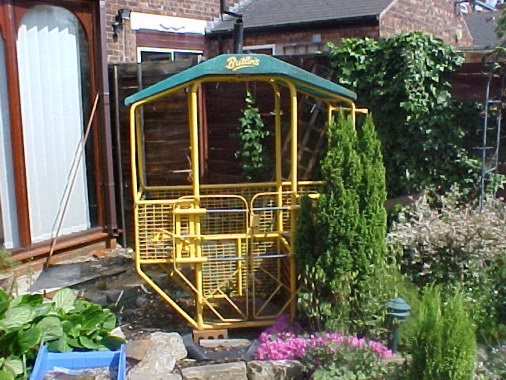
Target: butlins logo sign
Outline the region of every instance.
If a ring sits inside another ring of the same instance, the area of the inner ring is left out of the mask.
[[[239,58],[235,57],[231,57],[227,58],[227,62],[224,68],[234,71],[249,67],[259,66],[260,62],[260,59],[251,57],[252,56],[247,56]]]

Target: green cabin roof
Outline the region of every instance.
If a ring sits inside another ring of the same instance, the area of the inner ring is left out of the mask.
[[[190,84],[205,77],[226,75],[233,76],[250,76],[253,81],[255,76],[269,76],[276,80],[288,80],[293,82],[298,91],[309,94],[319,99],[331,101],[343,97],[352,101],[356,99],[355,93],[335,83],[268,55],[260,54],[227,54],[218,56],[174,75],[134,94],[125,99],[125,105],[129,106],[135,103],[185,84]]]

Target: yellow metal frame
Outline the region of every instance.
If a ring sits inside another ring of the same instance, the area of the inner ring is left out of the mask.
[[[298,118],[296,81],[279,76],[274,77],[268,75],[240,76],[232,74],[200,78],[160,93],[133,104],[130,109],[131,163],[135,221],[135,268],[139,276],[177,312],[196,329],[236,328],[271,325],[280,314],[287,312],[294,318],[296,309],[297,276],[290,236],[294,236],[298,198],[301,193],[317,194],[320,182],[298,181]],[[200,183],[199,163],[198,92],[201,85],[210,82],[269,82],[273,88],[275,111],[275,182],[207,185]],[[143,105],[168,96],[183,89],[188,93],[188,104],[191,158],[191,186],[172,186],[160,187],[148,186],[145,181],[145,159],[143,149],[141,114]],[[283,181],[281,165],[282,142],[281,137],[281,86],[288,88],[290,99],[290,181]],[[191,295],[194,300],[194,310],[179,304],[169,289],[164,288],[153,279],[145,269],[151,265],[160,266],[180,289]],[[322,101],[327,107],[329,121],[336,110],[345,109],[353,115],[367,110],[357,109],[351,100],[318,88],[319,92],[332,97],[332,101]],[[303,84],[310,92],[311,86]]]

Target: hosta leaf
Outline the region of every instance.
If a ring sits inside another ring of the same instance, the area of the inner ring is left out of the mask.
[[[125,343],[125,340],[119,337],[113,336],[105,336],[100,342],[100,344],[110,350],[117,350],[120,348],[121,344]]]
[[[100,344],[93,341],[87,337],[85,336],[80,336],[79,339],[80,344],[85,348],[92,350],[96,350],[100,348]]]
[[[2,301],[9,300],[9,296],[7,292],[1,287],[0,288],[0,301]]]
[[[38,305],[42,304],[43,300],[43,296],[40,294],[25,294],[15,298],[11,301],[10,308],[19,307],[17,306],[24,305],[30,305],[34,307],[38,306]]]
[[[24,372],[23,363],[21,359],[15,356],[10,356],[5,360],[3,369],[4,368],[8,370],[14,374],[16,376],[21,374]]]
[[[20,355],[24,354],[40,343],[41,335],[41,331],[38,327],[33,327],[26,330],[22,330],[18,331],[17,338],[13,344],[15,347],[15,352]]]
[[[116,325],[116,316],[112,313],[109,312],[105,317],[102,326],[102,328],[107,331],[110,331],[114,329]]]
[[[53,316],[45,317],[38,322],[36,326],[39,328],[42,333],[41,340],[43,342],[60,338],[63,334],[63,330],[62,323],[58,317]]]
[[[44,303],[40,305],[39,305],[34,308],[34,319],[35,319],[42,316],[47,316],[50,312],[52,308],[52,305],[49,303]]]
[[[70,337],[77,338],[78,338],[80,334],[81,326],[80,324],[73,324],[72,321],[67,320],[63,320],[65,321],[62,321],[62,327],[65,334]]]
[[[66,336],[65,335],[60,338],[47,343],[47,347],[49,351],[60,352],[67,352],[72,351],[72,347],[68,345]]]
[[[56,308],[60,308],[64,310],[66,312],[68,312],[73,309],[77,296],[76,295],[71,289],[65,288],[56,292],[55,296],[53,298],[53,302]]]
[[[9,371],[5,370],[0,370],[0,380],[14,380],[15,378],[13,374]]]
[[[78,338],[75,338],[68,336],[66,339],[68,345],[75,348],[81,348],[82,346],[79,342]]]
[[[17,335],[17,331],[12,331],[0,337],[0,355],[5,354],[12,351],[12,345],[13,343],[16,339]]]
[[[0,320],[0,329],[3,329],[5,331],[11,331],[21,327],[32,320],[34,316],[33,308],[29,305],[24,305],[22,304],[13,308],[9,308],[4,314],[2,320]]]
[[[102,323],[104,319],[104,315],[103,311],[100,309],[98,310],[93,310],[90,312],[83,313],[82,318],[82,329],[88,331],[92,331],[98,329]]]
[[[10,302],[9,300],[1,300],[0,303],[0,315],[6,310],[9,308]]]

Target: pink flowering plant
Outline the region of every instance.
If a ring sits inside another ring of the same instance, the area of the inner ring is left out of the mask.
[[[392,357],[393,353],[386,346],[379,342],[347,335],[339,332],[335,332],[307,335],[300,335],[300,328],[289,324],[287,316],[281,316],[275,324],[260,335],[259,340],[260,344],[255,355],[258,360],[276,360],[295,359],[301,361],[308,375],[315,379],[366,379],[382,379],[387,372],[387,368],[383,363],[382,359]]]

